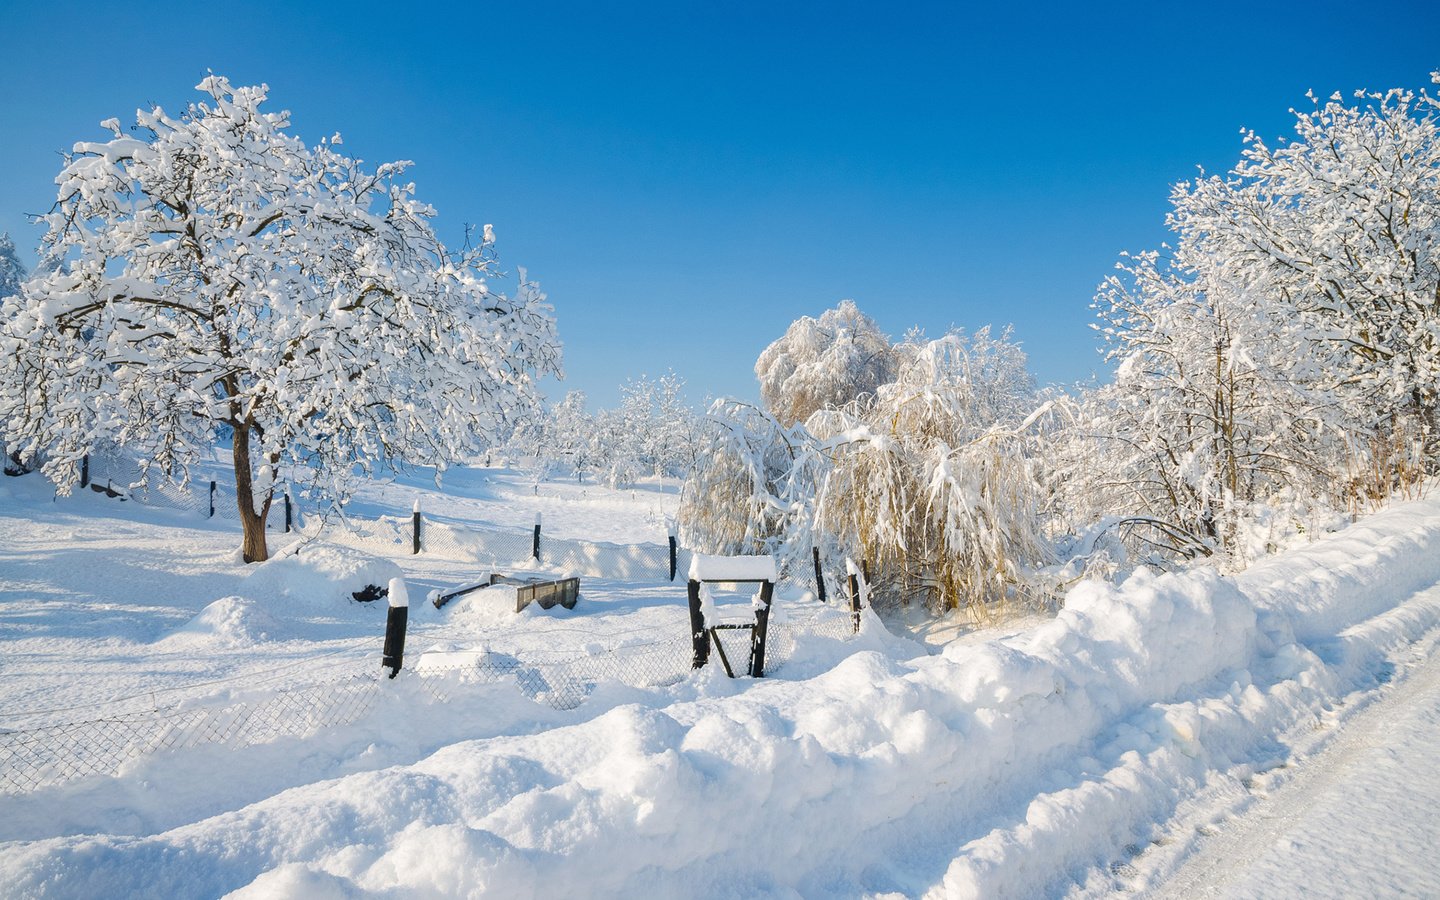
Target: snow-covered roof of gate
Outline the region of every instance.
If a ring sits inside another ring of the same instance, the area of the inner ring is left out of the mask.
[[[777,569],[774,557],[770,555],[742,556],[727,556],[696,554],[692,557],[688,575],[690,579],[700,581],[777,581]]]

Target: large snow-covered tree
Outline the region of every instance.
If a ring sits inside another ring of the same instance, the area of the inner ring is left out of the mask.
[[[1294,138],[1274,145],[1249,132],[1241,161],[1227,176],[1202,178],[1175,188],[1171,223],[1185,251],[1204,254],[1240,288],[1281,307],[1307,339],[1307,355],[1316,362],[1314,379],[1336,389],[1382,439],[1407,431],[1426,443],[1432,472],[1440,468],[1440,278],[1440,101],[1428,94],[1396,89],[1378,93],[1358,92],[1353,105],[1337,94],[1296,114]]]
[[[224,77],[208,76],[197,87],[206,97],[175,116],[158,107],[139,113],[129,134],[112,118],[109,140],[76,143],[57,179],[59,199],[46,217],[45,256],[60,267],[31,279],[0,313],[0,418],[8,448],[26,458],[43,454],[43,471],[65,492],[77,481],[77,462],[97,440],[112,439],[171,477],[185,480],[192,464],[220,438],[230,441],[246,561],[267,559],[264,523],[276,487],[294,483],[324,502],[344,502],[357,469],[404,463],[439,464],[480,451],[516,412],[534,406],[533,377],[559,370],[559,346],[550,309],[523,273],[513,297],[496,292],[486,280],[496,276],[492,232],[461,252],[447,249],[433,233],[434,209],[416,199],[405,161],[368,168],[337,151],[338,136],[311,148],[287,132],[289,114],[265,110],[266,86],[233,87]]]
[[[786,424],[781,416],[735,401],[722,401],[711,407],[711,434],[684,487],[680,509],[682,539],[707,552],[774,552],[791,565],[808,564],[814,548],[832,568],[846,555],[868,563],[875,602],[892,606],[920,600],[936,612],[963,607],[982,613],[991,603],[1015,597],[1031,599],[1030,572],[1049,558],[1039,506],[1042,496],[1030,459],[1039,401],[1024,353],[1007,330],[996,336],[986,327],[969,336],[955,329],[935,341],[916,333],[887,351],[893,378],[843,405],[824,404],[801,423]]]
[[[897,361],[892,343],[872,319],[861,312],[852,300],[843,300],[836,309],[828,310],[817,319],[806,316],[794,321],[781,337],[765,348],[757,360],[755,370],[763,403],[785,426],[805,421],[816,410],[839,407],[860,398],[872,396],[878,387],[894,379]]]
[[[1237,550],[1241,522],[1280,495],[1318,496],[1338,489],[1333,450],[1336,437],[1348,430],[1344,412],[1331,393],[1318,383],[1304,330],[1295,328],[1281,307],[1233,280],[1230,268],[1187,241],[1168,256],[1149,251],[1121,261],[1119,273],[1102,284],[1095,301],[1110,359],[1118,363],[1114,382],[1090,393],[1079,406],[1076,422],[1056,437],[1077,446],[1057,449],[1050,461],[1068,512],[1082,519],[1115,515],[1135,544],[1182,555]]]
[[[871,563],[874,596],[897,603],[921,599],[937,612],[962,607],[980,613],[992,603],[1028,594],[1028,570],[1048,560],[1048,551],[1041,530],[1038,487],[1029,458],[1029,436],[1038,399],[1025,355],[1006,329],[998,338],[984,327],[970,337],[957,330],[930,342],[914,336],[898,349],[901,361],[894,381],[879,387],[872,403],[813,415],[807,426],[822,441],[831,463],[815,500],[816,531],[849,543],[849,551]]]

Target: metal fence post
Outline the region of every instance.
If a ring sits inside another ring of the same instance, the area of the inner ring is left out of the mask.
[[[678,522],[676,518],[671,516],[666,516],[665,521],[668,538],[669,556],[669,579],[672,583],[676,579],[678,566]]]
[[[217,487],[216,481],[211,480],[209,484],[209,518],[213,518],[215,515],[215,498]]]
[[[389,583],[388,596],[389,604],[382,658],[382,666],[391,668],[390,678],[395,678],[402,667],[405,637],[408,618],[408,592],[403,578],[392,578]]]
[[[700,669],[708,663],[710,649],[709,635],[706,629],[704,617],[701,607],[700,590],[700,582],[692,578],[688,582],[689,612],[692,636],[692,669]]]
[[[283,497],[284,501],[285,523],[284,533],[291,533],[293,524],[293,513],[291,497],[288,490],[288,488]]]
[[[760,590],[761,607],[755,610],[755,624],[752,630],[751,657],[751,676],[757,678],[764,677],[766,644],[768,628],[768,618],[771,607],[774,583],[769,581],[763,581]]]
[[[90,457],[88,453],[82,457],[81,468],[80,487],[84,488],[89,486],[90,478],[89,474],[90,462]]]
[[[821,562],[820,552],[818,547],[812,547],[812,553],[818,600],[823,603],[827,602],[827,595]]]
[[[861,621],[861,606],[860,575],[859,570],[852,560],[847,559],[846,564],[847,569],[853,632],[859,634]]]
[[[413,504],[412,519],[412,555],[417,555],[421,552],[422,540],[422,518],[420,502],[417,498]]]
[[[538,562],[540,558],[541,524],[542,516],[537,511],[534,526],[532,548],[532,558]]]

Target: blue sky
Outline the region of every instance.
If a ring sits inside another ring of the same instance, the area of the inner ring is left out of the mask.
[[[1271,137],[1286,133],[1305,92],[1426,85],[1440,62],[1440,4],[1428,2],[1221,4],[1064,4],[654,3],[293,4],[93,4],[4,2],[0,42],[0,228],[31,249],[40,236],[24,215],[48,209],[63,148],[104,135],[96,123],[152,103],[179,110],[208,68],[238,83],[268,82],[274,107],[293,110],[293,131],[311,144],[339,130],[349,153],[373,162],[411,158],[420,198],[438,207],[441,237],[459,243],[464,223],[494,223],[504,265],[526,267],[552,298],[566,347],[567,389],[586,390],[593,406],[612,405],[625,378],[673,369],[687,380],[692,400],[723,394],[754,398],[753,360],[792,321],[852,298],[895,337],[916,324],[937,335],[950,326],[1013,325],[1041,382],[1073,382],[1103,370],[1091,330],[1090,298],[1121,252],[1159,245],[1170,184],[1236,162],[1242,125]]]

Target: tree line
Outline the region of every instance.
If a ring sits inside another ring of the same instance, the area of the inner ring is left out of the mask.
[[[1436,99],[1426,92],[1399,89],[1317,99],[1295,114],[1294,135],[1276,145],[1246,132],[1240,161],[1224,175],[1200,175],[1172,188],[1168,247],[1124,256],[1095,293],[1096,324],[1115,377],[1085,390],[1036,389],[1009,334],[951,332],[934,341],[913,333],[894,343],[851,303],[796,323],[756,361],[763,405],[722,402],[711,413],[721,427],[686,486],[681,520],[690,544],[715,551],[777,552],[800,564],[813,551],[867,561],[881,602],[924,601],[937,611],[963,606],[982,611],[1001,601],[1053,602],[1067,583],[1087,572],[1205,557],[1239,569],[1286,538],[1415,490],[1440,468],[1440,170]]]

